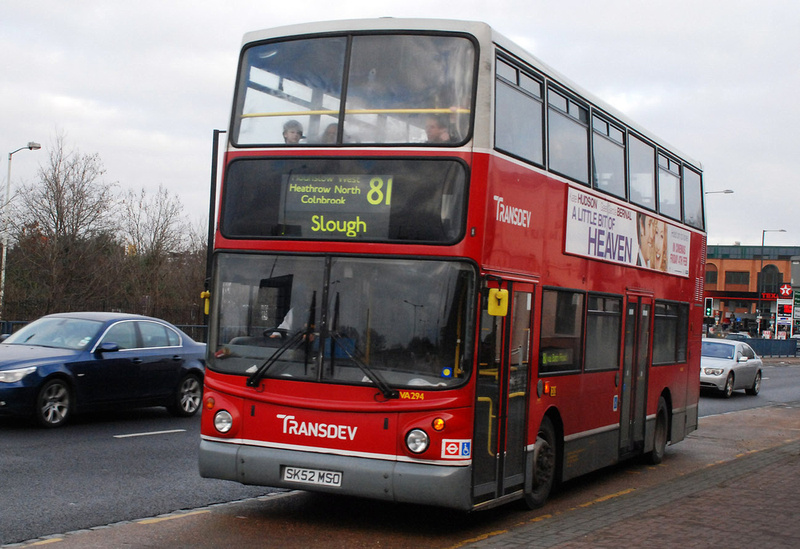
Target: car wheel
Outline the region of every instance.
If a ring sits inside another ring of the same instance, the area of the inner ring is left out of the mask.
[[[61,379],[52,379],[44,384],[37,395],[35,415],[38,423],[42,426],[48,428],[58,427],[64,424],[71,415],[72,407],[72,402],[71,389],[67,382]]]
[[[647,454],[647,460],[650,464],[655,465],[660,464],[663,460],[668,439],[668,415],[666,403],[664,397],[660,397],[659,399],[656,417],[656,421],[654,435],[654,443],[653,450]]]
[[[722,396],[725,398],[730,398],[733,392],[734,382],[734,377],[733,373],[729,373],[724,387],[722,390]]]
[[[182,417],[189,417],[194,415],[200,407],[202,398],[202,383],[199,377],[195,374],[187,374],[181,379],[174,397],[174,402],[167,409],[174,415]]]
[[[760,388],[762,377],[761,371],[757,371],[752,387],[746,389],[746,394],[750,395],[755,396],[760,392]]]
[[[531,490],[525,492],[525,502],[530,509],[535,509],[544,505],[547,500],[554,485],[556,476],[557,452],[555,430],[549,417],[544,417],[540,426],[533,452],[534,452],[533,460]]]

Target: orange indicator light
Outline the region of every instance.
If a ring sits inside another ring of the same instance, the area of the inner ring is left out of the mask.
[[[215,405],[215,401],[213,397],[208,397],[206,400],[205,404],[207,409],[213,409],[213,408]]]
[[[440,418],[437,418],[433,420],[432,424],[432,428],[436,431],[442,431],[445,427],[445,423],[444,419]]]

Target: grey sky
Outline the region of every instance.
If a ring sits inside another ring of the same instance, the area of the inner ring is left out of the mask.
[[[386,16],[448,18],[485,21],[544,61],[704,165],[706,190],[734,189],[734,195],[709,195],[707,205],[710,244],[760,244],[763,229],[786,229],[786,233],[767,233],[767,245],[800,245],[800,132],[800,108],[793,93],[800,88],[800,2],[793,0],[740,1],[736,0],[653,0],[645,2],[614,0],[506,0],[435,2],[428,0],[355,1],[336,4],[320,0],[297,0],[290,2],[185,0],[121,2],[105,0],[1,0],[0,5],[0,71],[0,181],[5,185],[8,153],[33,140],[48,148],[58,131],[66,134],[68,145],[85,153],[98,153],[107,169],[106,179],[126,188],[156,190],[161,183],[179,196],[189,217],[200,220],[207,214],[212,129],[227,127],[239,46],[245,31],[319,20]],[[47,151],[17,152],[13,158],[12,184],[33,180]]]

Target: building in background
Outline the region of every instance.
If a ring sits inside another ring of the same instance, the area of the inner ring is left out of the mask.
[[[761,334],[765,337],[789,337],[794,333],[800,333],[800,318],[796,314],[794,285],[800,286],[800,246],[722,245],[708,245],[705,290],[708,313],[714,318],[715,323],[710,328],[710,332],[747,332],[756,337]]]

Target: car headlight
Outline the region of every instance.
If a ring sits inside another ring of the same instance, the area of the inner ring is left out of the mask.
[[[724,370],[721,368],[704,368],[704,373],[707,375],[711,375],[718,376],[723,374]]]
[[[28,375],[36,371],[38,367],[33,366],[24,368],[12,370],[0,371],[0,382],[9,383],[14,383],[19,381]]]
[[[406,444],[409,450],[414,453],[417,454],[423,453],[428,447],[430,440],[427,434],[422,429],[412,429],[406,436]]]
[[[228,411],[224,410],[220,410],[215,414],[214,419],[214,425],[215,429],[221,433],[227,433],[232,427],[232,416]]]

